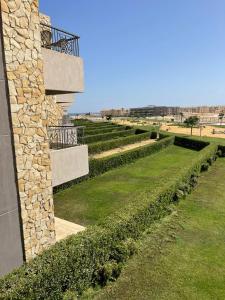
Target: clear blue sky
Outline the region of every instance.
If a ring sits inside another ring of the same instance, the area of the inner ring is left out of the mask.
[[[77,95],[75,103],[70,111],[79,112],[98,111],[103,108],[120,107],[133,107],[153,104],[158,105],[206,105],[225,104],[225,0],[56,0],[40,0],[40,10],[52,17],[52,25],[80,35],[80,53],[84,60],[85,66],[85,93]]]

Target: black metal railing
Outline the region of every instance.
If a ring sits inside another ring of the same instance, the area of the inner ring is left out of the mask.
[[[72,147],[83,144],[84,134],[84,127],[64,126],[51,126],[53,127],[48,127],[48,136],[51,150],[52,149],[62,149]]]
[[[76,56],[79,56],[79,36],[72,34],[67,32],[45,24],[40,24],[41,39],[42,47],[53,50],[63,53]]]

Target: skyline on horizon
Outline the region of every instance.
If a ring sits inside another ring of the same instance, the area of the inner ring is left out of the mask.
[[[77,95],[75,103],[70,110],[72,112],[99,111],[104,108],[131,107],[146,106],[150,103],[163,106],[188,106],[225,105],[225,1],[217,0],[216,4],[208,0],[191,1],[187,2],[175,0],[169,2],[164,0],[154,1],[144,0],[140,1],[134,0],[113,1],[106,4],[103,0],[90,1],[84,0],[66,0],[67,5],[61,2],[55,2],[53,7],[51,0],[40,0],[40,10],[51,16],[53,25],[68,31],[77,33],[80,37],[80,55],[84,59],[85,73],[85,90],[83,94]]]
[[[142,106],[130,107],[105,107],[98,111],[85,111],[77,113],[75,112],[70,112],[70,114],[82,114],[93,113],[100,113],[101,111],[108,110],[118,110],[123,109],[128,110],[134,108],[145,108],[153,106],[154,107],[158,105],[151,105]],[[214,104],[216,105],[200,105],[194,106],[196,105],[188,106],[174,106],[172,107],[177,107],[182,109],[189,108],[199,108],[212,107],[210,108],[219,107],[217,108],[221,107],[225,108],[225,104],[218,105]],[[158,106],[163,106],[164,105],[160,105]],[[169,107],[171,106],[167,106],[165,107]]]

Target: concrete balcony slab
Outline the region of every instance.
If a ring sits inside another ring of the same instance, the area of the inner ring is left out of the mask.
[[[42,48],[42,52],[44,64],[44,75],[46,94],[57,94],[76,93],[84,91],[84,82],[83,61],[81,57],[66,54],[55,51],[50,49]]]
[[[57,186],[81,177],[86,175],[89,173],[88,152],[88,145],[79,145],[72,147],[63,149],[55,150],[51,150],[50,154],[51,158],[52,170],[52,183],[53,187]]]

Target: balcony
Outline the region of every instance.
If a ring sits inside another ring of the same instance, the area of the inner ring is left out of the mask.
[[[52,183],[54,187],[73,180],[86,175],[89,173],[88,156],[88,149],[87,145],[82,145],[82,143],[84,132],[84,127],[60,126],[55,127],[48,127],[48,134],[51,151],[50,153],[51,157],[52,171]]]
[[[79,36],[72,34],[67,32],[45,24],[40,25],[41,38],[42,52],[44,63],[44,74],[46,94],[51,95],[74,93],[83,92],[84,88],[83,61],[79,54]]]

